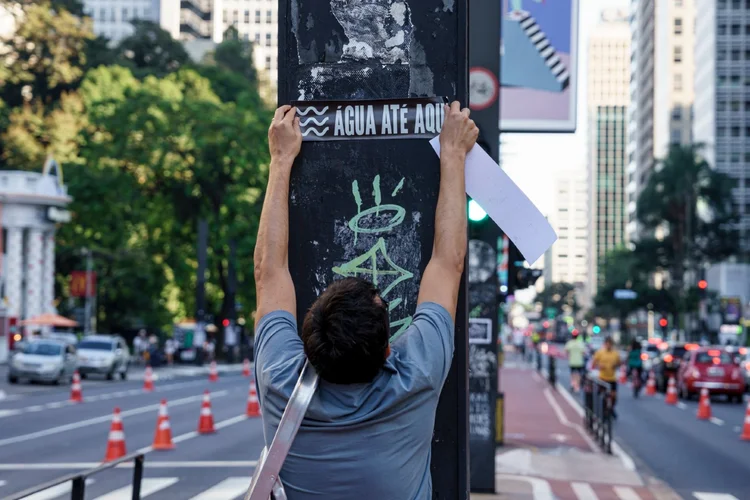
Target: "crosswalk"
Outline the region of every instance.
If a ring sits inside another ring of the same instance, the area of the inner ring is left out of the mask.
[[[529,491],[521,496],[526,499],[541,500],[651,500],[656,497],[645,487],[608,485],[595,483],[558,481],[525,476],[513,476],[499,475],[497,487],[499,498],[516,498],[524,490]],[[141,486],[141,498],[179,500],[240,500],[248,488],[250,480],[249,476],[236,476],[206,481],[176,477],[143,478]],[[87,498],[95,500],[132,500],[132,487],[129,483],[125,485],[120,481],[114,485],[108,481],[87,479]],[[70,497],[71,483],[65,483],[24,498],[27,500],[62,500]],[[728,493],[693,492],[692,497],[696,500],[741,500]],[[519,488],[517,483],[526,483],[527,488]],[[0,486],[9,486],[0,480]]]

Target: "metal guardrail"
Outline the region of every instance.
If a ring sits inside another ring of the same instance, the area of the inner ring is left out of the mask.
[[[67,475],[17,493],[5,498],[5,500],[20,500],[47,489],[64,483],[68,481],[72,481],[71,500],[84,500],[85,496],[86,479],[90,476],[105,470],[113,468],[123,463],[130,461],[134,461],[134,466],[132,488],[132,500],[141,500],[141,485],[143,474],[143,466],[145,458],[144,453],[134,453],[113,461],[104,463],[98,467],[84,471]]]
[[[586,375],[583,379],[584,415],[584,424],[587,431],[591,434],[606,453],[612,454],[611,444],[612,442],[612,406],[611,389],[609,385],[602,381],[591,377],[590,375]]]

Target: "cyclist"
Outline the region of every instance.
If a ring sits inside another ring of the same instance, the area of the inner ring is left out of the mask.
[[[584,357],[586,349],[586,346],[576,331],[570,340],[566,343],[564,348],[568,355],[568,362],[571,373],[571,389],[575,392],[579,392],[581,377],[584,367],[585,361]]]
[[[620,355],[613,347],[613,341],[611,337],[607,337],[602,348],[595,353],[593,360],[592,368],[599,370],[599,379],[610,387],[611,409],[612,418],[617,418],[615,408],[617,397],[617,384],[616,371],[621,363]]]
[[[637,397],[642,384],[643,370],[643,365],[641,357],[642,352],[641,343],[637,340],[634,339],[631,343],[630,350],[629,348],[627,361],[628,375],[631,376],[635,375],[633,391],[634,389],[634,396]]]

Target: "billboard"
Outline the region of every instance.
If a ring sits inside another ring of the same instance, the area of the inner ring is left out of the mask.
[[[500,79],[500,127],[502,132],[574,132],[576,127],[577,63],[578,29],[578,0],[503,0],[500,59],[501,64]]]

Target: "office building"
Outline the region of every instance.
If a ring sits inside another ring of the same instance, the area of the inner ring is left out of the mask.
[[[693,82],[695,67],[693,48],[695,44],[696,0],[631,0],[630,19],[631,46],[630,61],[630,103],[628,115],[627,178],[627,232],[629,241],[636,241],[641,233],[636,217],[636,205],[638,197],[645,186],[655,165],[655,160],[666,157],[670,143],[687,144],[692,142],[692,126]],[[697,2],[701,4],[714,5],[715,0]]]
[[[590,298],[587,281],[589,236],[588,227],[588,197],[587,174],[584,168],[558,172],[555,185],[555,203],[550,222],[558,235],[558,239],[549,252],[545,254],[545,285],[560,282],[574,284],[579,292],[579,303],[588,307]]]
[[[630,77],[630,32],[627,12],[620,10],[605,10],[589,38],[588,49],[588,88],[587,92],[589,219],[588,290],[593,298],[603,277],[599,275],[599,269],[607,252],[623,245],[625,241],[626,209],[625,184],[625,154],[627,142],[627,112],[630,99],[629,85]]]

